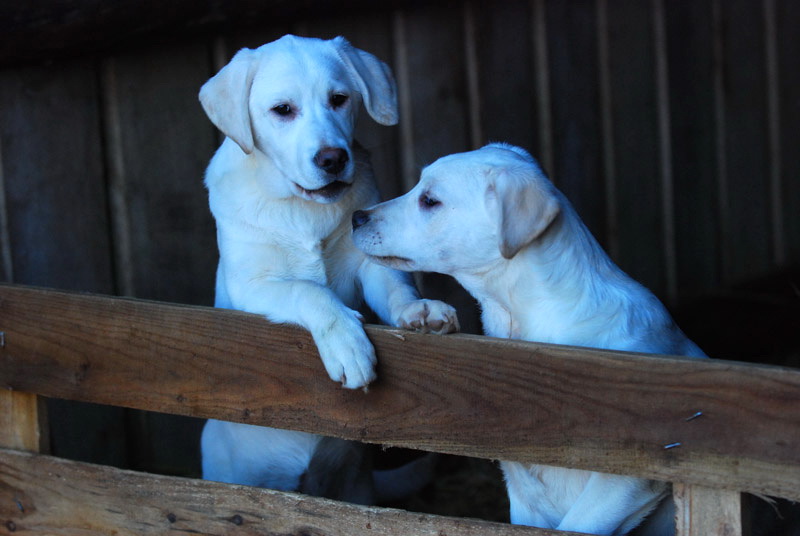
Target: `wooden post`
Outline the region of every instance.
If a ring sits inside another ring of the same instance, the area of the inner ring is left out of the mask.
[[[742,524],[741,493],[733,491],[717,489],[694,485],[673,483],[673,493],[676,509],[676,520],[677,536],[742,536],[743,532]]]
[[[46,428],[44,425],[45,407],[42,399],[35,394],[11,391],[0,391],[0,446],[13,449],[34,452],[41,452],[45,449]]]
[[[34,394],[9,390],[0,391],[0,447],[37,452],[42,452],[46,437],[45,410],[44,401]],[[0,332],[0,358],[4,357],[3,353],[6,348],[6,336],[5,332]]]

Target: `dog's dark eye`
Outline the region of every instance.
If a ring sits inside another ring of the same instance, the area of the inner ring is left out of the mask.
[[[349,100],[349,96],[341,93],[331,94],[330,103],[333,108],[338,108],[342,106]]]
[[[290,105],[284,103],[273,107],[271,110],[276,114],[280,116],[285,117],[291,115],[294,111]]]
[[[431,208],[440,204],[440,202],[427,194],[420,195],[419,203],[422,208]]]

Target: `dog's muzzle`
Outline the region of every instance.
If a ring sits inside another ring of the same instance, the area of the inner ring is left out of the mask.
[[[323,204],[335,203],[345,193],[352,184],[353,178],[351,173],[346,173],[350,159],[348,151],[342,148],[325,147],[317,152],[313,159],[314,165],[324,172],[325,176],[329,182],[320,188],[312,189],[302,186],[296,182],[293,182],[294,191],[297,196],[307,200]]]

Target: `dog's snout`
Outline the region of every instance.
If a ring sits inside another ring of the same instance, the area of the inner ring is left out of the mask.
[[[322,149],[315,155],[314,160],[315,165],[330,174],[338,174],[343,170],[349,159],[348,153],[345,149],[328,147]]]
[[[370,221],[370,216],[368,212],[362,210],[358,210],[352,214],[352,226],[354,230],[362,226]]]

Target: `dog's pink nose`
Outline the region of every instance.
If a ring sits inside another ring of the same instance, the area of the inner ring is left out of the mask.
[[[329,147],[321,149],[315,156],[314,161],[315,165],[330,174],[334,175],[339,173],[343,170],[349,159],[347,151],[341,148],[336,148]]]

